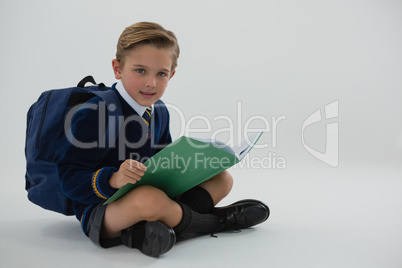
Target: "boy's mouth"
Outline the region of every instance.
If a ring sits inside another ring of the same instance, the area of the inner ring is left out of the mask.
[[[149,93],[140,91],[140,92],[142,96],[142,97],[147,98],[151,98],[156,94],[154,93]]]

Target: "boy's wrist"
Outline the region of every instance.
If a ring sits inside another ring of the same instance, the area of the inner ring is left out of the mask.
[[[112,175],[117,171],[117,169],[113,167],[105,167],[103,168],[98,170],[94,173],[92,183],[92,187],[95,193],[99,198],[106,199],[110,198],[117,190],[111,187],[109,183],[110,180]]]
[[[109,184],[111,188],[115,189],[119,189],[119,188],[116,182],[117,177],[117,173],[119,171],[117,171],[115,172],[111,175],[111,176],[109,180]]]

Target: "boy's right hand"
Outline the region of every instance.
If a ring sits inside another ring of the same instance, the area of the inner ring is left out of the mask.
[[[130,159],[126,159],[120,166],[119,170],[112,175],[109,181],[109,183],[112,188],[119,189],[128,183],[134,184],[141,179],[147,169],[147,167],[143,164],[137,161]]]

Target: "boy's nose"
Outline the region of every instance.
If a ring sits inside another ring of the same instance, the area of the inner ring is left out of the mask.
[[[155,78],[151,77],[150,76],[148,80],[147,78],[146,85],[146,87],[148,87],[152,88],[156,87],[156,82]]]

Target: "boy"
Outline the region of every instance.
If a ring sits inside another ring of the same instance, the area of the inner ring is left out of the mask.
[[[176,236],[191,233],[205,234],[249,227],[264,222],[269,216],[268,206],[256,200],[244,200],[223,208],[214,208],[231,190],[233,181],[231,175],[226,171],[191,189],[173,200],[160,190],[150,186],[141,186],[134,189],[113,203],[103,206],[104,201],[126,184],[138,182],[147,170],[142,162],[156,153],[171,142],[169,127],[169,114],[161,99],[170,79],[174,76],[180,51],[175,35],[158,24],[143,22],[126,27],[118,41],[116,57],[112,62],[115,78],[119,80],[112,88],[118,96],[124,117],[124,125],[116,141],[116,146],[81,148],[70,144],[57,164],[64,194],[72,199],[76,216],[81,222],[83,231],[95,243],[105,248],[123,244],[129,247],[138,249],[148,256],[158,256],[170,250],[176,241]],[[81,109],[73,116],[71,130],[75,139],[85,143],[96,141],[105,124],[101,118],[108,118],[95,109]],[[102,100],[95,96],[88,103],[99,105]],[[101,150],[108,150],[104,158],[98,160]]]

